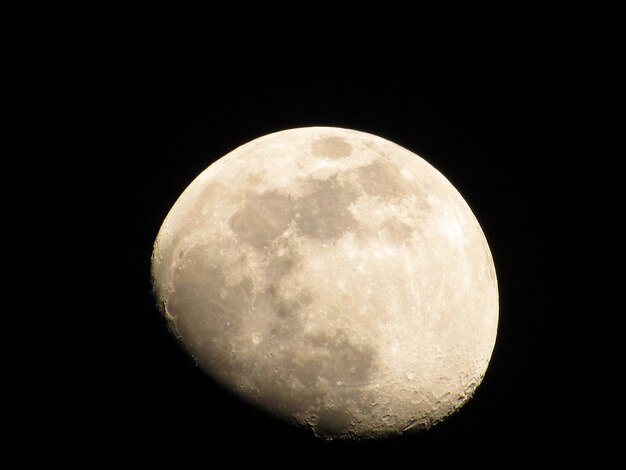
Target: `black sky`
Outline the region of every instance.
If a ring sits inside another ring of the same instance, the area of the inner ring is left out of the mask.
[[[524,7],[500,9],[458,8],[447,2],[435,12],[388,2],[379,5],[286,2],[269,6],[260,1],[254,6],[211,6],[198,10],[98,8],[56,12],[40,39],[45,56],[45,115],[56,131],[52,141],[53,195],[60,198],[47,222],[55,233],[53,248],[71,285],[59,299],[68,312],[69,375],[60,419],[69,430],[55,450],[68,458],[152,461],[184,460],[220,468],[290,468],[314,462],[327,468],[408,465],[412,468],[506,468],[597,459],[607,454],[608,395],[603,363],[609,303],[604,282],[606,260],[612,256],[605,235],[616,216],[606,213],[606,200],[613,196],[601,158],[585,143],[595,70],[592,19],[583,11]],[[181,191],[206,166],[238,145],[275,130],[310,125],[331,125],[358,129],[385,137],[423,156],[453,183],[473,209],[489,241],[496,264],[501,296],[499,335],[489,371],[473,399],[456,415],[429,432],[380,442],[324,444],[240,403],[200,373],[169,336],[151,297],[149,266],[152,244],[163,219]]]

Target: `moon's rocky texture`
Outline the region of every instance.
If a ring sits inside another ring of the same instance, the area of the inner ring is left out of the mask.
[[[156,298],[173,331],[203,370],[238,395],[292,422],[306,426],[323,438],[372,438],[427,428],[462,406],[480,382],[486,370],[494,346],[498,317],[498,290],[493,261],[485,236],[467,204],[449,181],[423,159],[396,144],[370,134],[341,128],[315,127],[281,131],[248,142],[211,165],[188,186],[168,214],[157,237],[151,263]]]

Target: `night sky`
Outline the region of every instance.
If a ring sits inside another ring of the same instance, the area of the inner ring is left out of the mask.
[[[587,13],[518,7],[498,10],[454,7],[448,2],[436,12],[387,2],[381,5],[284,2],[270,7],[259,1],[253,6],[210,6],[201,10],[113,9],[55,10],[41,38],[45,72],[46,114],[55,129],[49,160],[56,206],[46,222],[56,234],[51,249],[61,264],[66,287],[57,295],[66,312],[67,377],[58,419],[66,431],[48,442],[62,458],[86,462],[181,462],[209,468],[296,468],[313,463],[327,468],[402,467],[415,468],[508,468],[602,460],[610,449],[607,427],[613,406],[605,366],[609,303],[604,280],[607,260],[615,256],[605,235],[618,216],[605,210],[607,199],[617,197],[602,160],[585,142],[595,57]],[[242,403],[200,372],[168,333],[150,290],[150,254],[161,223],[182,190],[210,163],[249,140],[274,131],[310,125],[340,126],[373,133],[399,144],[424,157],[453,183],[474,211],[489,242],[497,270],[500,293],[500,321],[497,342],[485,380],[462,410],[428,432],[375,442],[322,442]]]

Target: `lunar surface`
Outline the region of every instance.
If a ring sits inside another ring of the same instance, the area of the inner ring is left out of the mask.
[[[156,299],[174,334],[203,370],[242,398],[324,438],[375,438],[428,428],[461,407],[473,393],[485,373],[494,346],[498,317],[498,293],[494,264],[485,236],[466,202],[445,177],[423,159],[396,144],[370,134],[341,128],[313,127],[281,131],[250,141],[212,164],[190,184],[167,215],[156,240],[152,260],[152,275]]]

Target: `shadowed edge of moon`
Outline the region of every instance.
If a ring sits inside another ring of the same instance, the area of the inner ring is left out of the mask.
[[[241,390],[233,389],[243,397],[290,421],[298,421],[294,416],[317,416],[317,423],[309,424],[317,434],[329,438],[340,437],[351,431],[352,417],[355,410],[364,415],[371,410],[371,397],[359,388],[368,385],[377,366],[377,353],[371,346],[353,343],[345,331],[337,329],[333,334],[305,333],[300,312],[314,301],[306,288],[286,300],[279,292],[280,280],[294,268],[298,256],[287,256],[276,265],[274,259],[270,265],[276,270],[277,278],[264,292],[255,293],[252,280],[246,276],[237,284],[229,286],[218,260],[207,258],[202,246],[196,246],[186,255],[196,261],[178,272],[174,280],[174,291],[168,300],[166,308],[176,334],[197,363],[231,391],[235,383],[243,380]],[[280,345],[295,340],[310,352],[307,356],[295,355],[289,348],[283,349]],[[256,325],[263,334],[256,337],[251,334],[249,325]]]

